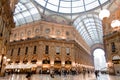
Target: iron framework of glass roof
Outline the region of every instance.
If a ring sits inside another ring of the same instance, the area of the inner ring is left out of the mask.
[[[25,24],[36,21],[41,19],[40,13],[39,12],[32,2],[29,0],[19,0],[18,4],[16,6],[14,14],[14,20],[16,24],[16,26],[21,26],[19,25]]]
[[[42,7],[43,7],[44,11],[43,9],[43,13],[47,10],[53,11],[59,13],[70,14],[70,15],[75,13],[79,13],[89,11],[97,8],[98,7],[99,7],[109,2],[111,0],[33,0]]]
[[[90,14],[82,15],[82,16],[77,18],[74,22],[73,24],[74,26],[78,31],[83,38],[87,43],[90,47],[91,46],[97,43],[101,43],[102,45],[103,41],[103,37],[102,26],[101,20],[99,18],[97,14],[92,14],[94,13]]]
[[[41,13],[46,15],[48,15],[44,13],[47,11],[52,14],[53,12],[57,13],[58,14],[64,14],[72,16],[72,15],[76,15],[76,17],[78,17],[78,18],[73,21],[73,19],[71,18],[73,22],[74,27],[78,30],[80,34],[89,46],[91,46],[97,43],[103,43],[102,39],[103,39],[102,25],[101,21],[98,17],[98,14],[87,14],[87,13],[83,15],[77,13],[81,13],[93,10],[97,8],[98,7],[100,7],[110,1],[111,0],[19,0],[18,4],[16,6],[14,14],[14,20],[16,24],[16,26],[21,26],[19,25],[25,24],[39,20],[41,20]],[[81,16],[80,15],[82,16],[80,17],[77,16]],[[52,10],[52,13],[51,12]]]

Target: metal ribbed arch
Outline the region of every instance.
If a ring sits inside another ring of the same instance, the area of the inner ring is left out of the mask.
[[[85,15],[83,18],[81,15],[81,18],[78,18],[74,21],[79,22],[80,22],[82,18],[83,21],[90,18],[93,18],[95,22],[100,23],[101,25],[102,21],[101,23],[99,17],[95,17],[95,19],[93,15],[92,17],[92,15],[88,17],[88,16]],[[87,17],[87,18],[86,19],[86,17]]]
[[[32,2],[30,3],[34,3],[33,4],[38,11],[40,16],[41,16],[42,13],[41,12],[39,9],[39,8],[35,3],[33,0],[29,0]]]
[[[41,18],[39,11],[37,10],[33,3],[29,0],[20,0],[16,6],[14,14],[14,20],[16,24],[16,26],[18,26],[32,22],[37,21],[35,20],[40,20]]]
[[[24,3],[21,4],[25,6],[28,12],[30,14],[31,17],[30,17],[33,20],[29,22],[31,22],[34,21],[34,19],[30,11],[30,9],[33,9],[34,7],[33,6],[28,9],[28,7]],[[23,14],[24,15],[24,14]],[[26,19],[26,18],[25,19]],[[27,20],[26,21],[27,21]]]
[[[43,10],[43,12],[44,14],[46,10],[49,10],[54,12],[66,14],[70,14],[70,15],[75,13],[79,13],[89,11],[95,9],[100,6],[105,4],[109,2],[109,0],[98,0],[100,1],[97,0],[34,0],[35,2],[41,6],[42,6]],[[101,4],[98,3],[100,2]]]
[[[18,20],[18,18],[17,20],[15,15],[14,18],[13,16],[15,23],[16,21],[16,25],[19,25],[20,23]]]
[[[95,25],[93,26],[98,25],[99,28],[101,25],[101,23],[96,22],[92,22],[90,21],[84,24],[89,25]],[[92,24],[89,24],[90,23]],[[97,24],[96,25],[96,23],[97,23]]]
[[[83,38],[90,47],[95,44],[98,43],[102,43],[103,42],[102,39],[103,34],[102,31],[102,23],[97,14],[92,14],[88,13],[90,14],[83,15],[79,17],[75,20],[73,24]]]
[[[22,15],[25,22],[26,24],[27,22],[25,18],[23,13],[24,11],[21,12],[20,10],[20,14]],[[20,5],[16,6],[20,8],[18,9],[23,9]],[[24,5],[25,12],[27,9]],[[23,4],[21,3],[17,3],[20,4],[23,6]],[[28,12],[28,14],[29,14],[29,13]]]

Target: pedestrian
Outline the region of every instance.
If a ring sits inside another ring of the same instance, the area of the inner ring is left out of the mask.
[[[96,79],[99,75],[99,71],[97,70],[96,69],[95,73]]]
[[[51,78],[54,78],[54,71],[52,70],[51,69],[50,74]]]
[[[90,77],[90,71],[88,69],[88,77]]]
[[[86,70],[83,70],[83,76],[85,79],[86,71]]]
[[[31,73],[28,72],[26,76],[27,79],[30,80],[31,80]]]

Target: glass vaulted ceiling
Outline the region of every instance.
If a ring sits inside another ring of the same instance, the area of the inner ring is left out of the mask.
[[[98,16],[98,15],[93,13],[91,14],[85,14],[80,17],[79,17],[75,20],[73,24],[83,38],[87,43],[90,47],[91,46],[97,43],[98,43],[102,44],[103,42],[103,38],[102,25],[101,21]]]
[[[16,24],[16,26],[21,26],[19,25],[25,24],[36,21],[36,20],[40,20],[41,18],[39,11],[37,9],[33,3],[29,0],[19,0],[18,4],[16,6],[14,14],[14,20]]]
[[[74,15],[78,15],[75,17],[79,17],[74,21],[73,22],[74,27],[79,31],[79,32],[85,40],[89,46],[91,46],[97,43],[103,43],[102,39],[103,34],[102,29],[102,24],[98,17],[98,15],[91,13],[93,14],[85,14],[80,17],[77,16],[81,16],[80,15],[76,13],[80,13],[90,11],[96,9],[98,7],[103,6],[101,5],[105,4],[111,0],[19,0],[18,4],[16,6],[14,14],[14,20],[16,24],[16,26],[21,26],[19,25],[25,24],[36,21],[36,20],[40,20],[41,18],[40,13],[42,13],[46,15],[45,12],[47,9],[47,12],[51,13],[51,14],[54,12],[58,14],[66,14],[71,16]],[[52,13],[51,12],[52,10]]]
[[[111,0],[34,0],[35,2],[39,4],[39,5],[43,7],[45,13],[45,10],[49,10],[60,13],[67,13],[68,14],[79,13],[92,10],[100,6],[101,5],[105,4],[109,1]]]

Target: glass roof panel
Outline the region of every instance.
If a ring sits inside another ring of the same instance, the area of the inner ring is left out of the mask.
[[[64,12],[65,13],[71,13],[71,10],[68,8],[60,8],[59,11],[60,13]]]
[[[48,4],[49,3],[50,3],[57,6],[58,4],[59,6],[59,0],[48,0]],[[46,1],[47,1],[47,0],[46,0]]]
[[[32,22],[33,22],[33,20],[31,16],[26,16],[28,17],[25,17],[27,23]]]
[[[72,9],[72,12],[76,13],[83,12],[84,11],[84,7],[74,7],[76,8]]]
[[[32,22],[35,20],[40,20],[41,18],[40,14],[37,9],[34,5],[30,0],[19,0],[18,4],[16,6],[14,14],[14,21],[16,24],[16,26],[18,26]]]
[[[22,14],[16,14],[17,19],[19,19],[23,18]]]
[[[91,46],[97,43],[103,43],[102,38],[103,35],[102,30],[102,24],[100,19],[99,19],[97,14],[92,14],[94,13],[90,14],[83,15],[79,17],[75,20],[73,24],[79,32],[80,34],[83,38],[84,40],[85,38],[86,43],[90,46]]]
[[[16,21],[18,20],[14,17],[12,18]],[[19,26],[18,22],[17,21],[16,26]]]
[[[27,11],[23,12],[22,11],[22,15],[25,17],[29,16],[31,14]]]
[[[17,7],[19,8],[16,8],[20,11],[24,11],[28,9],[23,5],[24,4],[18,3]]]
[[[33,8],[35,6],[31,3],[27,3],[25,4],[28,9]]]
[[[30,0],[18,0],[21,1],[22,3],[26,3]]]
[[[73,1],[72,3],[72,7],[75,8],[76,7],[80,7],[84,6],[83,0],[76,0],[78,1]]]
[[[48,4],[47,3],[46,8],[47,8],[54,11],[57,11],[59,9],[56,7],[53,6],[55,5]]]
[[[86,5],[86,10],[90,10],[96,7],[98,7],[99,3],[98,4],[98,0],[94,0],[93,2]],[[93,0],[91,0],[91,1],[92,1]],[[86,2],[87,2],[87,1],[86,0]]]
[[[37,14],[38,13],[37,9],[33,8],[29,9],[29,12],[32,14]]]
[[[68,2],[60,1],[60,7],[66,8],[70,8],[71,6],[71,2]]]
[[[44,10],[42,11],[49,10],[54,11],[55,12],[61,13],[65,14],[63,13],[71,14],[85,12],[86,11],[95,9],[100,6],[99,1],[97,0],[34,0],[34,2],[40,5],[40,7],[41,5]],[[103,4],[108,2],[110,0],[100,0],[101,5],[103,5]]]

